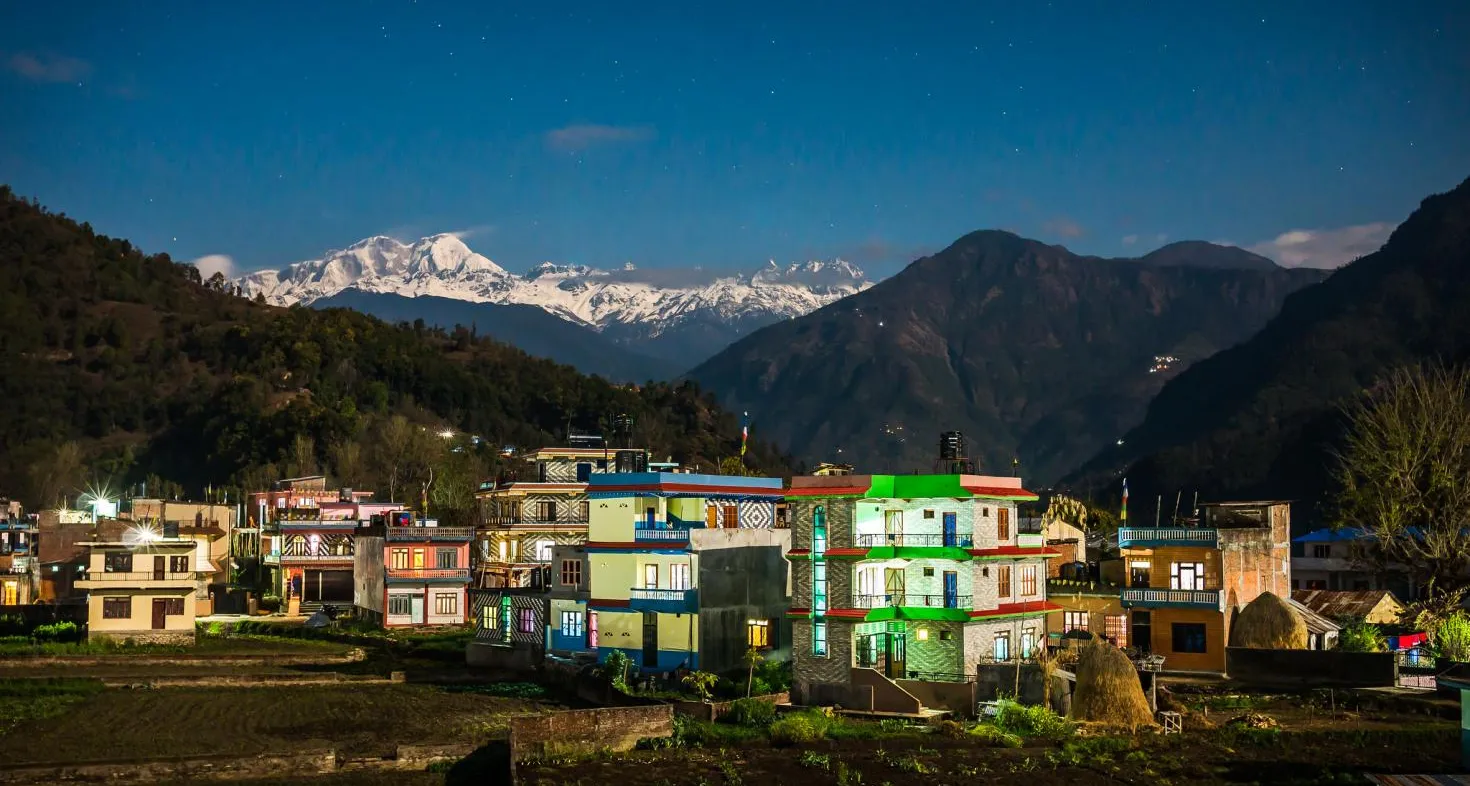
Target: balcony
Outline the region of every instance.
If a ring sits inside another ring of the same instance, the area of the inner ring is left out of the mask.
[[[588,518],[580,516],[551,518],[529,517],[514,515],[494,515],[482,517],[481,523],[482,528],[502,529],[551,530],[585,528],[588,524]]]
[[[951,535],[940,533],[879,533],[856,535],[855,544],[858,548],[898,547],[946,547],[969,548],[973,547],[973,536],[969,533],[958,533]]]
[[[1042,548],[1045,544],[1044,536],[1042,533],[1022,532],[1018,534],[1017,545],[1021,548]]]
[[[1218,548],[1218,531],[1213,528],[1189,527],[1175,527],[1141,528],[1126,527],[1118,529],[1118,544],[1120,548],[1185,546],[1212,548]]]
[[[76,581],[75,586],[82,589],[93,588],[97,589],[133,587],[166,586],[186,586],[193,587],[197,582],[197,575],[193,572],[118,571],[114,572],[89,573],[83,578]]]
[[[629,608],[634,611],[673,613],[695,613],[699,610],[697,589],[630,588]]]
[[[468,582],[471,574],[468,568],[402,569],[389,568],[385,574],[389,583],[400,582],[443,581]]]
[[[1182,590],[1158,588],[1124,588],[1121,593],[1121,604],[1126,607],[1149,608],[1182,608],[1223,611],[1223,594],[1218,590]]]
[[[305,530],[326,531],[351,531],[360,528],[360,522],[353,520],[330,520],[312,519],[310,520],[279,520],[272,522],[272,526],[281,531],[301,531]]]
[[[685,543],[690,539],[690,528],[665,526],[660,527],[634,526],[634,541],[641,541]]]
[[[905,593],[901,594],[861,595],[854,596],[853,608],[919,607],[938,608],[970,608],[973,600],[971,595],[916,594]]]
[[[354,556],[351,552],[344,554],[321,552],[312,552],[310,553],[280,553],[279,558],[279,563],[307,563],[330,562],[345,562],[350,563],[354,561]]]
[[[0,531],[34,532],[38,530],[38,524],[32,521],[4,519],[0,521]]]
[[[473,534],[473,529],[466,527],[451,527],[392,526],[384,528],[385,540],[399,542],[403,541],[412,542],[438,541],[445,542],[468,542]]]

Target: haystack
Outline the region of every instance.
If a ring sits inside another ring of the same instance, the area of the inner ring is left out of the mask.
[[[1249,603],[1237,614],[1231,629],[1231,646],[1258,649],[1305,649],[1308,641],[1308,630],[1300,615],[1278,596],[1266,591]]]
[[[1153,714],[1143,691],[1138,672],[1127,656],[1118,648],[1104,641],[1094,640],[1080,649],[1076,673],[1076,686],[1072,698],[1071,713],[1073,720],[1132,728],[1154,725]]]

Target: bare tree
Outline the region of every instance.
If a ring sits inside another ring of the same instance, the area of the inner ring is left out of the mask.
[[[1468,588],[1466,568],[1470,565],[1470,369],[1430,365],[1395,369],[1363,397],[1345,408],[1351,424],[1343,448],[1338,452],[1335,471],[1337,516],[1341,526],[1359,528],[1370,536],[1371,552],[1380,563],[1399,563],[1425,584],[1424,610],[1434,614],[1456,608]]]
[[[76,490],[81,482],[84,471],[82,449],[76,441],[68,441],[59,445],[46,457],[32,466],[32,483],[39,505],[47,508],[60,506],[64,498]]]
[[[341,485],[352,488],[360,488],[364,485],[365,461],[360,443],[354,440],[349,440],[336,444],[331,451],[331,456],[335,480]]]
[[[425,492],[432,480],[427,478],[442,446],[434,443],[436,439],[423,428],[415,425],[402,416],[396,415],[381,423],[376,433],[375,456],[381,475],[389,484],[389,501],[397,501],[396,495],[399,489],[418,481]]]
[[[287,472],[293,477],[305,477],[317,474],[319,468],[317,460],[314,440],[302,434],[297,434],[294,438],[291,446],[288,450],[285,463]]]

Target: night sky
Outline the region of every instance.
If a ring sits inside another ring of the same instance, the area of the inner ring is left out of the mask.
[[[514,271],[547,259],[597,265],[753,267],[764,261],[844,256],[881,275],[976,228],[1004,228],[1094,255],[1140,254],[1172,239],[1205,239],[1254,247],[1287,263],[1328,265],[1371,249],[1423,198],[1470,176],[1470,2],[965,3],[659,3],[149,2],[8,3],[0,18],[0,178],[19,193],[178,260],[228,254],[237,270],[279,266],[380,233],[408,239],[443,231],[465,232],[469,245]]]

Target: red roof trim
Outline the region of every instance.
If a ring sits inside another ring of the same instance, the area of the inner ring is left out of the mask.
[[[992,617],[1008,616],[1022,614],[1039,614],[1064,610],[1063,607],[1049,601],[1032,601],[1030,602],[1021,602],[999,605],[996,609],[988,610],[971,611],[969,616],[973,619],[982,619]]]
[[[784,497],[784,491],[779,488],[736,486],[726,486],[706,484],[678,483],[660,483],[656,484],[600,485],[595,487],[588,486],[588,493],[611,493],[644,491],[653,492],[671,492],[694,493],[706,492],[748,496],[765,496],[776,498]]]
[[[828,549],[823,556],[864,556],[871,550],[867,548],[838,548],[836,549]]]
[[[987,549],[968,549],[969,554],[978,557],[1015,557],[1019,558],[1030,557],[1058,557],[1062,556],[1061,552],[1043,547],[1002,546],[997,548]]]
[[[811,553],[810,549],[792,549],[788,551],[788,556],[809,556]]]
[[[809,614],[811,609],[807,608],[800,608],[794,607],[789,609],[788,610],[787,614]]]
[[[1039,498],[1038,494],[1019,487],[995,487],[962,485],[962,488],[976,496],[1021,499],[1030,499],[1034,500]]]
[[[859,495],[866,494],[870,488],[869,484],[859,486],[837,486],[794,488],[787,489],[784,493],[788,497],[830,497]]]
[[[612,607],[625,608],[630,607],[630,600],[626,599],[589,599],[588,604],[590,606]]]
[[[870,611],[869,609],[829,609],[824,616],[840,618],[865,619]]]

